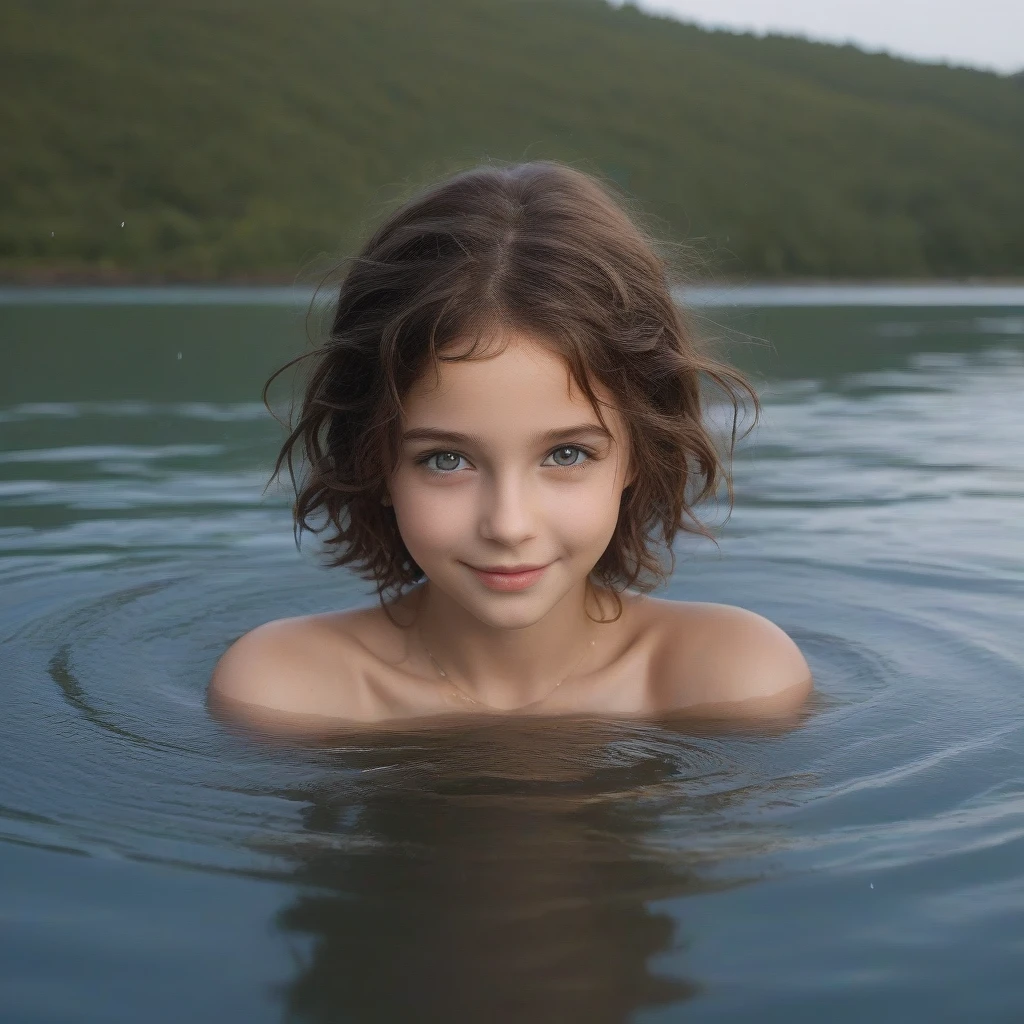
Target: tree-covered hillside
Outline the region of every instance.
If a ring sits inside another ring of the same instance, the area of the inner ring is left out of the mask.
[[[636,196],[666,238],[702,238],[720,273],[753,276],[1024,275],[1024,89],[1012,77],[915,63],[807,41],[715,33],[594,0],[187,0],[143,4],[133,0],[7,0],[0,11],[0,273],[10,278],[64,271],[209,279],[260,275],[289,279],[317,253],[345,251],[397,196],[450,170],[484,159],[560,158],[606,174]]]

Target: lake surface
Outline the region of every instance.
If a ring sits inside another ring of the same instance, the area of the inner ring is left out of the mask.
[[[565,1021],[1021,1021],[1024,1008],[1024,290],[849,293],[834,289],[801,298],[783,291],[695,297],[710,329],[728,328],[733,359],[759,377],[766,415],[736,460],[736,509],[713,544],[685,541],[667,597],[743,604],[779,622],[805,649],[819,687],[803,726],[785,733],[708,734],[655,724],[494,720],[440,733],[397,735],[299,749],[230,733],[208,716],[203,691],[216,658],[242,632],[270,618],[367,603],[371,586],[342,571],[319,569],[311,538],[296,552],[284,489],[264,486],[282,434],[258,399],[266,374],[304,346],[304,297],[294,292],[0,292],[0,681],[0,1018],[6,1022]]]

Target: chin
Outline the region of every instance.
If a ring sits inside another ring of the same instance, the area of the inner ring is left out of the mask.
[[[550,599],[546,599],[541,595],[487,593],[467,594],[464,590],[451,594],[464,609],[480,621],[495,628],[514,629],[530,626],[543,618],[554,604]]]
[[[526,591],[506,593],[490,591],[483,587],[463,586],[448,591],[464,608],[480,621],[495,628],[516,629],[530,626],[541,620],[575,588],[576,582],[567,586],[559,579]]]
[[[544,612],[539,614],[525,615],[521,613],[515,616],[505,616],[478,614],[474,613],[479,621],[492,628],[511,631],[527,628],[544,618]]]

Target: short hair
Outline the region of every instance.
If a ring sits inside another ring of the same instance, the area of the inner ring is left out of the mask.
[[[328,566],[347,566],[375,584],[380,603],[425,577],[403,543],[393,508],[382,503],[390,476],[399,464],[402,400],[429,365],[438,371],[439,360],[473,358],[476,344],[452,356],[452,343],[499,328],[534,335],[564,359],[573,378],[605,426],[593,383],[610,391],[628,429],[630,460],[638,475],[622,494],[615,534],[586,581],[600,583],[616,594],[630,586],[645,593],[664,583],[676,567],[672,543],[680,530],[712,537],[693,509],[727,483],[730,508],[733,498],[730,474],[706,424],[702,383],[715,385],[733,407],[729,457],[733,456],[741,400],[750,399],[755,423],[760,409],[755,390],[738,371],[712,357],[685,310],[671,297],[670,262],[626,209],[629,200],[591,174],[552,160],[499,166],[488,164],[455,174],[413,197],[388,216],[350,262],[341,282],[327,341],[279,368],[265,384],[263,399],[279,373],[301,360],[312,358],[297,418],[276,460],[272,481],[286,463],[296,496],[293,508],[296,543],[305,529],[322,536]],[[668,568],[656,556],[660,543],[669,551]],[[306,463],[297,480],[294,456]]]

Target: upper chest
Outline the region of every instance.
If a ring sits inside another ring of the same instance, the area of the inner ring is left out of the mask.
[[[487,707],[476,702],[422,659],[410,659],[408,636],[382,625],[378,619],[360,612],[341,621],[348,641],[345,655],[336,654],[324,676],[324,700],[333,714],[355,714],[366,719],[399,718],[441,713],[487,712]],[[495,711],[499,714],[630,714],[656,710],[654,675],[664,635],[672,627],[671,602],[646,600],[631,607],[626,622],[599,627],[609,632],[599,635],[595,663],[560,681],[554,680],[549,696],[517,712]]]

